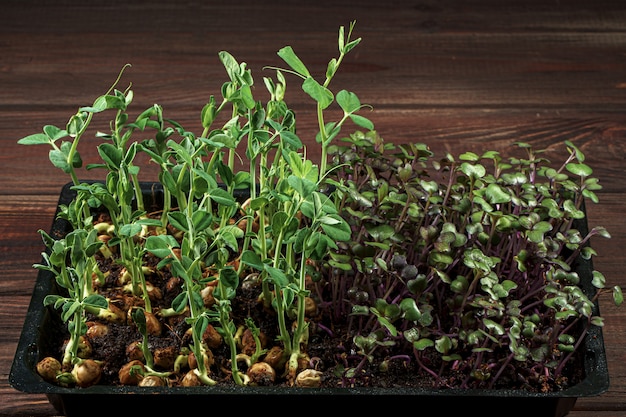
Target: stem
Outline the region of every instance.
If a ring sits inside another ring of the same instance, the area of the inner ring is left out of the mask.
[[[318,125],[320,130],[321,148],[320,173],[320,179],[324,178],[327,169],[328,141],[328,135],[326,131],[325,126],[322,108],[318,101],[317,108]],[[342,48],[335,64],[335,71],[326,77],[323,87],[328,87],[334,75],[341,64],[347,52]],[[348,43],[354,26],[354,22],[350,26],[347,36],[347,41]]]
[[[236,342],[232,334],[228,331],[226,331],[224,336],[226,340],[225,340],[229,348],[231,359],[231,367],[232,375],[233,379],[237,385],[244,385],[244,381],[241,377],[238,367],[237,358],[237,349]],[[224,307],[221,303],[229,303],[229,301],[223,300],[219,300],[219,306],[218,304],[219,314],[219,320],[221,325],[223,329],[228,329],[231,322],[229,314],[229,309]]]
[[[67,156],[67,163],[70,171],[69,173],[72,179],[73,185],[78,185],[79,181],[73,165],[73,159],[77,152],[78,145],[83,134],[88,127],[93,117],[93,113],[89,112],[85,121],[83,122],[80,130],[76,132],[75,136]],[[72,119],[77,118],[82,120],[78,113],[72,117]]]
[[[74,326],[69,326],[74,329],[71,333],[70,338],[65,348],[64,355],[62,361],[62,365],[67,366],[71,365],[73,363],[74,359],[78,357],[78,345],[80,336],[79,334],[80,324],[83,320],[82,311],[83,310],[79,309],[73,314],[73,320]]]
[[[317,110],[318,126],[320,134],[321,146],[321,154],[319,176],[320,179],[324,177],[327,168],[328,148],[328,136],[325,127],[323,112],[322,106],[318,103],[317,106]],[[326,86],[331,79],[327,79],[327,81],[324,85]]]
[[[306,256],[302,256],[300,262],[299,279],[298,286],[299,290],[297,294],[297,322],[293,337],[293,350],[299,353],[302,345],[307,343],[304,337],[308,325],[305,321],[306,275]]]

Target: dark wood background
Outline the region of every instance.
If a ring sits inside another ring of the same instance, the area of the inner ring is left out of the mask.
[[[120,1],[95,2],[26,0],[8,0],[1,6],[0,52],[0,415],[47,416],[55,414],[44,395],[27,395],[9,387],[8,376],[36,275],[32,263],[39,262],[42,246],[37,229],[49,229],[60,189],[69,179],[47,162],[48,148],[17,146],[17,140],[50,124],[64,127],[70,115],[107,90],[124,64],[131,63],[119,86],[132,82],[135,100],[130,112],[135,115],[155,102],[164,106],[166,115],[199,132],[199,112],[211,93],[217,95],[226,76],[216,53],[225,49],[250,66],[257,81],[257,94],[263,94],[262,76],[274,76],[262,67],[282,64],[275,51],[290,44],[314,73],[321,77],[330,58],[336,56],[337,27],[356,19],[355,35],[364,40],[347,58],[332,86],[353,91],[375,110],[369,115],[384,139],[395,142],[414,141],[427,142],[436,153],[511,149],[513,142],[521,140],[548,149],[555,159],[562,155],[564,139],[572,140],[587,154],[587,161],[601,180],[600,204],[588,206],[589,223],[605,225],[613,237],[592,242],[599,253],[593,265],[604,273],[610,285],[626,286],[625,261],[626,50],[626,1],[530,0],[521,1],[475,0],[352,1],[348,0],[285,1]],[[616,309],[607,296],[599,300],[606,323],[604,330],[611,386],[605,395],[579,400],[571,416],[626,416],[626,308]],[[299,136],[312,145],[315,122],[312,107],[294,78],[288,78],[288,100],[298,114]],[[82,149],[85,164],[96,160],[95,147]],[[93,171],[82,178],[97,178]]]

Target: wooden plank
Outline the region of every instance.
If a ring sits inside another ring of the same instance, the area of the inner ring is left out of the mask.
[[[612,0],[552,2],[536,0],[503,4],[500,0],[461,1],[457,0],[378,1],[322,0],[307,3],[242,1],[237,3],[142,1],[113,0],[95,4],[66,0],[53,3],[27,0],[3,5],[3,24],[0,28],[0,144],[0,232],[0,324],[0,415],[55,416],[55,411],[44,396],[21,394],[8,385],[8,375],[36,276],[32,264],[39,261],[42,244],[36,230],[49,228],[60,188],[69,178],[47,162],[47,148],[17,146],[17,139],[40,130],[46,123],[63,127],[72,114],[107,89],[124,63],[133,63],[119,86],[132,82],[136,98],[130,112],[132,116],[156,102],[165,107],[166,115],[199,133],[199,111],[210,94],[217,94],[226,77],[216,53],[226,49],[248,64],[257,78],[256,95],[266,94],[259,77],[274,75],[265,65],[283,65],[275,51],[291,43],[316,76],[322,76],[329,58],[336,55],[336,28],[357,19],[356,35],[364,37],[362,44],[346,61],[332,88],[356,91],[362,102],[374,106],[370,115],[384,139],[395,142],[418,141],[427,143],[438,154],[495,149],[510,153],[512,144],[519,139],[550,150],[549,155],[556,161],[566,138],[575,142],[586,154],[596,176],[601,178],[600,204],[587,208],[591,223],[605,225],[613,237],[593,243],[600,255],[593,262],[610,284],[626,286],[624,251],[626,226],[623,210],[625,198],[626,120],[624,105],[626,90],[626,2]],[[607,295],[599,300],[606,323],[604,331],[611,382],[610,390],[601,396],[579,400],[571,417],[626,416],[626,312],[611,305]],[[299,80],[288,78],[289,101],[298,114],[299,134],[310,147],[310,154],[317,157],[313,139],[316,127],[309,98],[299,90]],[[97,120],[82,152],[85,164],[98,160],[92,137],[95,130],[107,130],[106,120]],[[147,165],[142,173],[153,179],[157,168]],[[82,178],[100,178],[97,172],[88,172]]]

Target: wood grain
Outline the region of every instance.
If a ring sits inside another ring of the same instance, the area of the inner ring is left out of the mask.
[[[211,94],[217,95],[226,76],[216,54],[225,49],[250,67],[257,80],[274,74],[263,67],[282,64],[275,51],[290,44],[316,76],[323,74],[329,59],[336,55],[336,29],[356,19],[355,35],[364,40],[345,62],[333,84],[334,90],[345,89],[356,92],[363,103],[372,105],[371,118],[384,139],[395,142],[418,141],[426,143],[438,154],[494,149],[509,153],[515,141],[525,141],[550,150],[549,155],[557,160],[565,140],[572,140],[583,150],[602,186],[599,204],[588,207],[589,222],[606,226],[613,237],[593,243],[599,253],[593,265],[604,273],[610,284],[626,286],[625,266],[626,222],[624,214],[626,141],[626,3],[619,1],[528,1],[505,4],[498,0],[335,1],[297,2],[287,0],[224,2],[111,1],[101,2],[22,0],[3,3],[0,35],[0,197],[0,416],[52,416],[55,412],[44,395],[27,395],[8,386],[8,375],[36,276],[32,264],[39,261],[43,246],[36,230],[49,228],[61,186],[69,179],[47,162],[48,149],[16,145],[17,139],[40,131],[46,123],[64,127],[70,115],[107,90],[124,64],[132,63],[119,84],[125,88],[131,81],[135,97],[130,113],[136,114],[156,102],[164,107],[166,115],[192,130],[199,131],[199,111]],[[626,416],[626,310],[615,308],[606,296],[601,301],[611,385],[606,395],[578,400],[572,417]],[[312,146],[315,129],[311,104],[294,77],[288,77],[288,101],[297,113],[300,136]],[[95,147],[86,147],[81,153],[86,164],[96,159]],[[148,166],[142,173],[149,179],[157,172]],[[97,129],[107,129],[105,118],[94,123]],[[97,178],[100,172],[84,172],[84,178]],[[254,94],[265,95],[263,85],[257,85]]]

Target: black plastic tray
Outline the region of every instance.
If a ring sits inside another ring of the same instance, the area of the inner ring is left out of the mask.
[[[54,279],[50,273],[39,271],[9,377],[10,385],[19,391],[35,394],[45,394],[59,413],[69,416],[104,415],[134,410],[145,415],[159,415],[165,408],[170,409],[176,404],[183,404],[186,409],[205,406],[217,400],[230,401],[224,406],[243,411],[241,407],[247,404],[256,407],[272,405],[274,411],[279,412],[287,407],[319,407],[318,411],[325,412],[337,404],[353,413],[370,412],[376,407],[410,407],[414,410],[462,411],[462,415],[522,415],[563,417],[573,409],[577,398],[600,395],[609,388],[609,377],[601,327],[592,326],[585,340],[583,349],[585,376],[580,383],[560,392],[536,393],[519,390],[442,390],[414,388],[299,388],[216,386],[210,387],[147,387],[98,385],[87,388],[63,388],[44,381],[35,371],[36,364],[41,357],[40,347],[45,346],[46,336],[55,325],[56,315],[43,306],[43,299],[48,294],[57,292]],[[159,183],[143,183],[142,188],[147,208],[149,204],[158,205],[162,197],[162,189]],[[581,260],[577,270],[585,290],[591,293],[592,261]],[[52,225],[50,236],[60,236],[69,231],[66,221],[56,219]],[[61,189],[59,204],[68,204],[74,196],[70,183]],[[587,225],[585,221],[577,226],[581,233],[586,233]],[[264,404],[244,402],[262,400]],[[594,307],[596,315],[599,311],[597,302]]]

